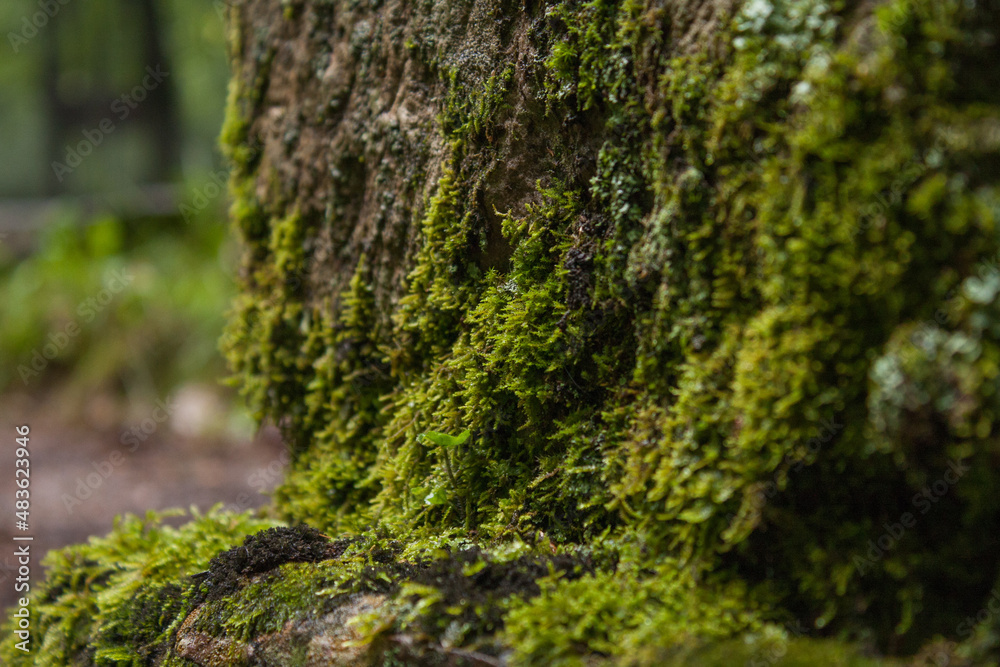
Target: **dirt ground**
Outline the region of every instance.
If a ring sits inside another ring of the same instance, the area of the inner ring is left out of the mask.
[[[21,544],[31,544],[31,586],[34,591],[44,578],[40,562],[47,551],[108,533],[117,514],[195,506],[204,511],[221,502],[234,510],[256,508],[268,503],[269,498],[261,492],[279,483],[286,456],[276,428],[265,428],[250,438],[224,434],[205,435],[205,426],[223,407],[214,396],[190,392],[184,396],[130,407],[128,414],[97,397],[85,410],[70,414],[61,408],[58,397],[0,396],[0,506],[6,514],[0,520],[0,619],[22,594],[15,591],[18,564],[14,552]],[[16,427],[25,423],[30,427],[30,512],[27,532],[16,529],[15,498]],[[33,536],[31,543],[15,541],[14,536]]]

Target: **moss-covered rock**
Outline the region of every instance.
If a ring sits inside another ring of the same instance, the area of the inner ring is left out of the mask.
[[[761,611],[741,584],[716,580],[697,581],[676,561],[652,568],[632,543],[606,543],[597,548],[537,549],[518,542],[487,551],[460,539],[403,543],[380,533],[331,541],[313,528],[269,527],[208,559],[211,552],[268,522],[212,511],[175,530],[163,525],[161,516],[126,517],[109,536],[51,554],[46,564],[53,570],[34,604],[33,636],[43,640],[24,653],[7,643],[0,650],[7,665],[142,665],[223,667],[234,665],[477,665],[688,664],[726,664],[735,655],[760,664],[795,664],[819,653],[851,665],[873,665],[842,645],[792,638],[784,628],[763,621]],[[738,633],[741,640],[720,643]]]
[[[351,2],[250,0],[232,5],[234,79],[223,141],[234,164],[232,217],[245,247],[242,287],[224,342],[238,382],[256,413],[282,425],[293,459],[274,506],[290,523],[306,523],[338,538],[343,554],[241,575],[236,588],[195,608],[197,585],[174,578],[185,607],[149,596],[171,619],[152,640],[208,664],[307,664],[324,659],[350,664],[806,664],[869,664],[851,645],[870,655],[914,655],[925,664],[995,664],[1000,636],[990,593],[1000,571],[999,391],[1000,197],[1000,3],[993,0],[658,0],[530,2]],[[517,580],[508,590],[476,578],[481,563],[489,578]],[[81,651],[105,645],[80,633],[74,650]],[[52,578],[77,576],[68,562]]]

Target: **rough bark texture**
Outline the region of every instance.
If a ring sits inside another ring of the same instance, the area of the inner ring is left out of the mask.
[[[197,559],[148,583],[126,605],[119,595],[132,569],[49,588],[44,622],[53,655],[189,664],[868,664],[876,656],[907,656],[915,664],[996,664],[1000,622],[990,606],[1000,564],[1000,334],[998,240],[1000,149],[1000,4],[994,1],[648,0],[534,3],[250,0],[232,4],[233,87],[223,142],[233,159],[233,221],[244,243],[243,287],[224,344],[253,409],[281,424],[294,458],[275,505],[288,523],[304,522],[338,538],[319,561],[280,554],[220,585],[216,575],[181,578],[207,566]],[[101,590],[93,625],[60,636],[53,628],[82,612],[66,598]],[[238,563],[273,548],[274,534],[249,539]],[[146,608],[135,633],[115,630]]]

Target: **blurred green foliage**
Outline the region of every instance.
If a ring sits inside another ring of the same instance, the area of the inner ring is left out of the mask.
[[[92,0],[59,4],[51,19],[39,17],[36,35],[29,25],[41,10],[39,0],[6,0],[0,4],[0,147],[6,159],[0,160],[0,196],[40,195],[51,171],[47,140],[52,122],[58,127],[54,140],[59,149],[81,139],[83,130],[96,128],[102,117],[116,121],[116,129],[86,160],[86,169],[78,170],[66,181],[72,191],[117,190],[141,182],[150,170],[149,136],[139,132],[132,122],[120,122],[108,103],[141,83],[145,67],[160,64],[145,62],[142,52],[144,37],[137,28],[140,22],[135,0]],[[222,119],[228,70],[225,57],[225,34],[220,3],[201,0],[156,0],[157,30],[164,49],[169,80],[176,95],[180,161],[187,178],[217,167],[220,162],[215,140]],[[45,86],[49,77],[45,68],[46,40],[56,41],[59,63],[57,90],[68,99],[93,103],[92,118],[60,126],[46,106]]]
[[[0,3],[0,51],[0,143],[7,159],[0,161],[0,197],[39,197],[52,181],[52,160],[107,118],[115,125],[60,185],[62,194],[85,196],[86,201],[68,197],[51,200],[58,212],[44,219],[45,226],[30,238],[31,256],[25,256],[23,243],[3,238],[4,224],[31,224],[19,215],[0,215],[0,373],[0,390],[37,390],[64,383],[80,395],[99,390],[160,397],[188,380],[216,381],[225,371],[216,343],[233,290],[223,197],[216,194],[224,180],[216,140],[224,106],[227,71],[220,4],[198,0],[154,0],[155,30],[165,62],[149,62],[149,35],[139,3],[129,0],[40,3],[36,0],[10,0]],[[151,136],[169,130],[177,139],[181,173],[169,172],[183,181],[171,210],[158,203],[148,208],[156,217],[139,212],[101,212],[103,197],[121,193],[147,207],[136,188],[159,178]],[[141,103],[123,120],[109,105],[141,83],[147,67],[159,66],[170,75],[176,128],[148,127],[153,101]],[[71,106],[75,117],[59,117],[53,98]]]
[[[224,312],[234,291],[229,263],[226,225],[202,218],[183,228],[180,219],[132,221],[130,225],[114,217],[100,217],[83,226],[70,211],[44,232],[37,252],[27,259],[0,258],[0,356],[7,361],[0,368],[0,388],[31,388],[63,378],[72,369],[71,383],[81,386],[163,395],[183,379],[213,380],[223,375],[224,367],[215,343],[224,323]]]

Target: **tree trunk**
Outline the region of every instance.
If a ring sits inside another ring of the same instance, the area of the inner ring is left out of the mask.
[[[165,651],[202,664],[513,664],[800,664],[811,659],[869,664],[853,653],[913,655],[947,664],[995,659],[996,615],[984,615],[1000,564],[1000,475],[998,184],[1000,137],[999,3],[994,1],[654,0],[539,3],[249,0],[231,5],[233,83],[223,142],[233,162],[233,221],[245,247],[241,291],[224,344],[250,406],[283,428],[293,459],[274,504],[284,518],[341,539],[306,555],[281,545],[319,538],[271,533],[214,560],[202,578],[177,585],[177,610],[155,627]],[[92,645],[134,646],[139,639],[103,634]],[[162,606],[163,582],[146,591]]]

